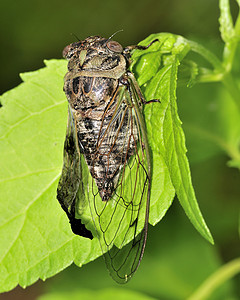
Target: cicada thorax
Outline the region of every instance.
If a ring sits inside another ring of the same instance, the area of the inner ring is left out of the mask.
[[[76,124],[80,151],[84,156],[92,176],[95,180],[100,195],[103,201],[108,201],[112,196],[115,191],[118,184],[119,175],[123,170],[125,165],[134,152],[138,138],[136,124],[132,123],[131,112],[128,106],[129,104],[125,98],[125,92],[126,86],[121,83],[121,79],[124,74],[126,67],[126,62],[122,55],[111,55],[101,52],[96,56],[96,49],[89,47],[87,49],[83,48],[76,52],[78,57],[78,64],[74,66],[74,57],[69,61],[70,69],[65,78],[65,82],[64,89],[73,112]],[[118,65],[121,61],[123,65]],[[82,74],[86,76],[77,76]],[[107,75],[108,77],[102,76]]]

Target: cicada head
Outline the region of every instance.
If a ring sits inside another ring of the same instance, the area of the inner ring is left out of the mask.
[[[102,77],[115,78],[119,79],[126,70],[127,62],[125,56],[123,56],[123,48],[121,44],[117,42],[110,39],[103,38],[99,36],[91,36],[82,41],[75,42],[65,47],[63,51],[63,57],[69,61],[68,68],[69,71],[74,70],[83,70],[87,71],[89,76],[94,73],[90,73],[94,71],[100,72],[104,71],[109,72],[105,75],[101,74]]]
[[[75,42],[65,47],[62,53],[63,57],[67,59],[71,59],[77,51],[87,50],[96,51],[96,54],[120,54],[123,52],[123,48],[121,44],[115,41],[113,41],[109,39],[103,38],[99,36],[91,36],[82,41]]]

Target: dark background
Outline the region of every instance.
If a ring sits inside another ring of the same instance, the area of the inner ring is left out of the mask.
[[[70,43],[77,40],[71,33],[75,34],[80,40],[92,35],[100,35],[108,37],[122,28],[123,32],[117,34],[116,39],[125,46],[137,43],[152,33],[163,32],[168,32],[212,40],[218,38],[218,20],[219,12],[217,0],[160,0],[140,0],[136,1],[126,0],[118,1],[108,0],[104,1],[92,0],[85,1],[79,0],[58,1],[54,0],[45,1],[41,0],[32,1],[28,0],[0,0],[0,39],[1,43],[0,52],[1,61],[0,94],[20,83],[19,73],[30,71],[43,67],[43,59],[61,58],[63,48]]]

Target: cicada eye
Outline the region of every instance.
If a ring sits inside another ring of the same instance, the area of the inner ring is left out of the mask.
[[[123,50],[123,48],[118,42],[114,41],[109,41],[107,44],[108,49],[112,51],[112,52],[121,53]]]
[[[71,48],[71,45],[66,46],[63,50],[62,55],[64,58],[67,58],[68,53]]]

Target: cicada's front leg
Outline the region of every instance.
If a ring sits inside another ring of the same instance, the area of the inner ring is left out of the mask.
[[[140,101],[139,105],[144,104],[142,105],[147,104],[155,102],[160,102],[160,100],[158,99],[153,99],[146,101],[146,100],[143,95],[135,77],[132,72],[128,71],[127,71],[125,75],[125,77],[123,77],[122,82],[124,84],[127,86],[129,85],[129,81],[124,79],[127,78],[131,81],[131,85],[133,86],[136,93],[137,99],[141,100]],[[129,88],[130,93],[132,93],[132,92]]]

